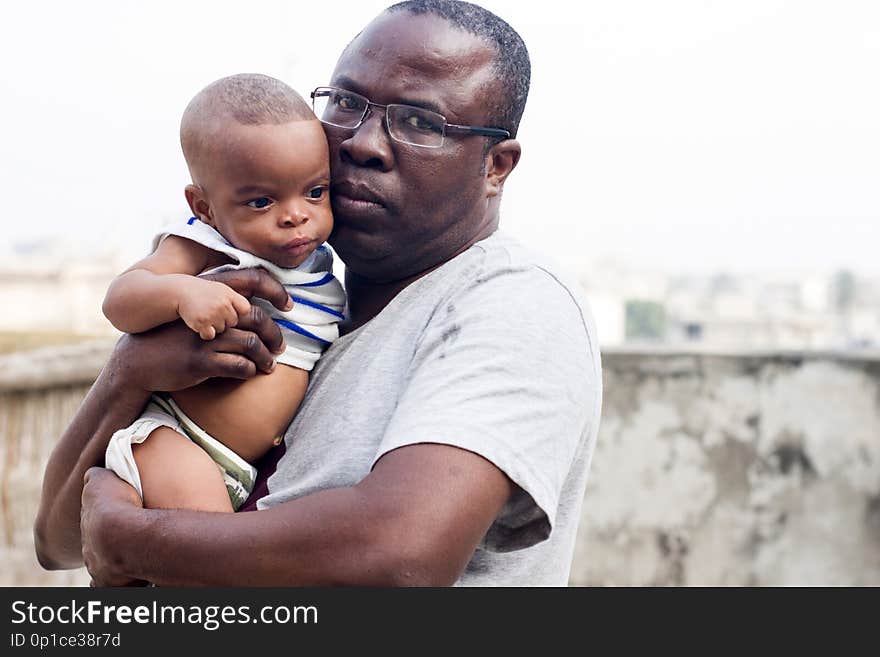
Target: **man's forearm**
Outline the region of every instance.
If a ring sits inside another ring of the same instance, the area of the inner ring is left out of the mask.
[[[106,527],[104,532],[113,549],[112,558],[121,562],[128,577],[152,582],[160,586],[377,586],[401,584],[408,577],[417,577],[419,566],[407,562],[403,542],[394,542],[395,523],[392,518],[380,519],[362,493],[356,487],[327,490],[263,511],[230,515],[201,512],[134,509],[125,519],[115,518],[113,527]]]
[[[125,386],[120,379],[124,374],[111,360],[99,375],[50,457],[44,475],[40,504],[34,528],[35,549],[41,565],[48,569],[70,568],[82,566],[80,526],[80,507],[84,473],[91,466],[103,463],[105,448],[114,431],[127,425],[137,417],[146,402],[148,393]]]
[[[315,492],[262,511],[235,514],[142,509],[130,488],[106,470],[92,469],[84,490],[83,533],[86,564],[98,585],[116,585],[134,580],[150,581],[162,586],[330,586],[447,585],[456,581],[491,524],[511,495],[512,483],[496,466],[471,452],[446,445],[418,444],[393,450],[380,459],[369,474],[355,486]]]

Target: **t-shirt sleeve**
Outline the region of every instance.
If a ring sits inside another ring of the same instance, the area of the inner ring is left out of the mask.
[[[598,357],[586,318],[566,287],[542,269],[532,268],[487,274],[478,272],[467,287],[436,309],[416,349],[405,389],[386,432],[375,460],[395,448],[418,443],[442,443],[468,450],[488,459],[513,481],[517,489],[483,538],[482,548],[497,551],[519,550],[546,539],[552,530],[563,484],[588,433],[587,423],[595,420],[600,387]]]

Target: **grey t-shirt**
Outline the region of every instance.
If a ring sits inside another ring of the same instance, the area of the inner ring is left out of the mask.
[[[563,282],[553,267],[506,235],[497,232],[404,289],[370,322],[335,341],[316,365],[305,400],[285,437],[286,452],[268,482],[268,494],[257,502],[261,509],[327,488],[351,486],[363,479],[383,454],[402,446],[420,443],[443,443],[475,452],[498,466],[518,487],[481,542],[457,584],[487,586],[567,585],[587,475],[599,424],[601,397],[600,355],[590,315],[575,286]]]

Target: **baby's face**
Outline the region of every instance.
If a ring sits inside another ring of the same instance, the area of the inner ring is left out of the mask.
[[[234,246],[286,268],[296,267],[327,239],[334,225],[329,198],[329,166],[327,141],[320,123],[315,120],[293,122],[277,125],[245,125],[230,123],[224,131],[223,143],[217,145],[208,162],[204,163],[201,185],[211,209],[208,222]]]

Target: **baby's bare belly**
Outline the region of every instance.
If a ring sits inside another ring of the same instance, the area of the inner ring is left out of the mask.
[[[279,364],[271,374],[259,374],[246,381],[230,379],[211,379],[197,386],[173,393],[172,398],[188,416],[207,432],[246,460],[252,463],[268,451],[285,432],[304,396],[308,381],[308,372],[294,367]]]

